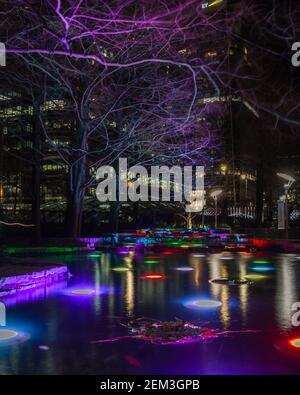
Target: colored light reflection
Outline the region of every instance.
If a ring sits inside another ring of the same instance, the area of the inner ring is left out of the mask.
[[[268,264],[269,262],[265,260],[254,260],[253,263],[256,264]]]
[[[157,280],[164,279],[167,277],[163,274],[155,273],[153,274],[148,274],[141,277],[142,279],[153,280]]]
[[[203,254],[193,254],[192,256],[196,258],[201,258],[207,256]]]
[[[196,300],[185,303],[184,306],[191,309],[195,309],[197,310],[199,309],[216,308],[220,307],[222,304],[223,303],[217,300],[205,299],[198,299],[200,300]]]
[[[151,259],[147,259],[146,258],[145,263],[152,264],[160,262],[157,260]]]
[[[273,271],[274,269],[273,267],[267,266],[256,266],[249,268],[254,271],[263,272]]]
[[[252,284],[245,278],[239,279],[221,278],[215,278],[217,279],[213,279],[209,280],[209,283],[213,284],[224,285],[236,286],[248,284]]]
[[[290,345],[295,348],[300,349],[300,338],[294,338],[296,339],[291,339],[289,342]]]
[[[188,266],[184,266],[180,267],[176,267],[175,270],[180,271],[186,272],[193,271],[194,269]]]
[[[245,278],[252,280],[258,280],[267,278],[269,277],[264,275],[258,274],[248,274],[250,275],[245,275]]]
[[[93,295],[97,292],[93,289],[89,289],[87,288],[85,289],[75,289],[70,292],[73,295],[80,295],[84,296],[89,295]]]
[[[223,256],[225,257],[220,257],[220,259],[225,260],[231,260],[234,258],[227,256]]]

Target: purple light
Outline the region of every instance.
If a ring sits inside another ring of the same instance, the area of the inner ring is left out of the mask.
[[[186,272],[193,271],[194,269],[190,267],[186,266],[181,266],[183,267],[176,267],[175,270],[180,271]]]
[[[43,270],[29,274],[7,277],[3,278],[1,282],[0,296],[3,297],[12,295],[16,293],[34,288],[39,287],[48,283],[62,279],[62,278],[70,276],[67,266],[59,266],[47,270]]]

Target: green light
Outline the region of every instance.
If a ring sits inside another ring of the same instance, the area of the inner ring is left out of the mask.
[[[267,278],[269,277],[264,275],[258,274],[250,274],[243,276],[248,279],[254,280],[258,280]]]
[[[255,260],[253,261],[252,262],[252,263],[259,264],[265,264],[270,263],[266,260]]]
[[[158,263],[160,261],[156,260],[145,260],[145,263],[154,264],[154,263]]]

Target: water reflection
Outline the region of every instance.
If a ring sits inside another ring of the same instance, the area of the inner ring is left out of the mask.
[[[294,261],[288,255],[284,255],[280,260],[277,266],[276,283],[276,317],[279,325],[281,329],[287,329],[291,328],[292,324],[292,305],[299,300],[297,296],[296,287],[296,266]]]
[[[1,300],[4,302],[6,307],[16,306],[20,304],[33,303],[47,298],[51,296],[55,295],[67,287],[68,280],[64,279],[50,283],[50,282],[45,283],[29,289],[21,291],[11,295],[3,297]]]
[[[247,324],[248,301],[249,297],[249,286],[248,284],[244,284],[244,285],[239,287],[239,296],[240,308],[242,316],[242,325],[245,327]],[[244,280],[247,274],[247,258],[241,254],[240,258],[239,267],[239,278],[240,280]]]
[[[258,258],[242,254],[206,254],[200,257],[189,253],[167,255],[157,254],[156,260],[146,259],[146,255],[126,254],[102,254],[100,258],[84,257],[74,257],[68,260],[68,266],[73,276],[70,280],[50,284],[45,287],[28,290],[6,299],[10,320],[26,320],[33,328],[30,341],[5,351],[0,350],[0,373],[18,372],[27,373],[123,373],[131,369],[123,354],[131,355],[134,350],[139,350],[139,357],[142,361],[139,373],[152,373],[157,369],[162,373],[215,373],[220,371],[220,364],[226,367],[229,359],[233,372],[238,372],[246,355],[240,350],[249,349],[254,362],[260,364],[265,355],[273,355],[270,347],[265,354],[261,349],[263,342],[253,335],[248,337],[234,337],[221,343],[217,341],[194,345],[195,357],[188,345],[180,348],[162,348],[130,341],[103,346],[90,344],[94,339],[123,336],[126,331],[120,324],[122,319],[143,316],[172,321],[176,317],[186,320],[196,320],[216,329],[272,329],[273,333],[278,329],[291,329],[291,305],[299,300],[299,286],[297,282],[300,270],[299,264],[292,256],[280,255],[267,259],[274,268],[273,272],[265,278],[254,280],[252,285],[233,286],[208,283],[213,278],[235,278],[244,279],[250,272],[251,262]],[[220,307],[209,309],[188,309],[183,305],[189,299],[214,299],[223,303]],[[82,284],[96,290],[95,295],[69,297],[65,291]],[[163,273],[167,278],[160,280],[147,280],[140,278],[147,273]],[[275,357],[265,365],[272,371],[280,361]],[[194,271],[176,271],[177,266],[185,267],[190,266]],[[128,268],[126,272],[112,271],[117,267]],[[46,345],[49,349],[39,349],[39,345]],[[222,354],[223,346],[227,353]]]

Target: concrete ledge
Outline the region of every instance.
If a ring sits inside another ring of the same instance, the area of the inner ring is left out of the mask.
[[[0,297],[11,295],[21,291],[25,290],[42,285],[49,282],[56,281],[63,278],[71,276],[66,265],[51,265],[49,262],[41,267],[24,265],[12,265],[8,266],[0,267]]]

